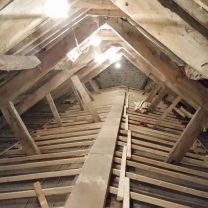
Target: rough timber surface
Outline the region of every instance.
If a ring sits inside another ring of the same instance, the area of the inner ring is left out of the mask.
[[[79,185],[80,173],[84,172],[89,159],[88,155],[97,156],[92,159],[100,160],[105,151],[111,150],[114,154],[112,167],[108,166],[111,173],[109,185],[103,185],[103,194],[108,187],[106,199],[102,198],[106,203],[101,205],[107,208],[115,206],[122,207],[123,201],[116,201],[117,196],[123,147],[130,141],[131,156],[126,159],[125,177],[129,178],[130,184],[128,193],[125,192],[125,196],[129,195],[129,199],[130,207],[189,207],[206,208],[208,200],[207,190],[208,192],[208,169],[205,154],[207,154],[200,143],[188,151],[179,165],[169,164],[164,162],[170,150],[176,142],[185,127],[176,117],[173,113],[169,113],[167,117],[162,121],[157,129],[153,129],[153,125],[160,117],[167,107],[162,102],[157,109],[150,113],[142,114],[134,111],[134,102],[144,98],[143,91],[127,90],[125,102],[126,110],[126,114],[122,114],[117,136],[115,142],[115,152],[113,146],[106,148],[100,148],[99,159],[94,149],[99,141],[98,139],[105,122],[110,114],[108,113],[113,109],[112,104],[114,98],[121,93],[123,89],[115,89],[101,90],[99,93],[93,94],[94,99],[93,103],[102,121],[94,124],[90,113],[86,111],[81,111],[78,104],[64,108],[57,105],[60,111],[60,115],[63,126],[59,128],[50,111],[36,111],[36,113],[26,114],[22,117],[26,124],[33,130],[31,134],[42,153],[41,155],[29,156],[25,156],[18,143],[0,157],[0,207],[6,208],[39,207],[33,184],[38,180],[41,184],[42,188],[50,207],[64,207],[70,193],[76,191],[76,185]],[[1,143],[11,140],[15,142],[11,134],[1,133]],[[98,179],[96,174],[100,175],[100,171],[94,171],[96,177],[92,177],[92,181]],[[126,130],[126,115],[128,116],[128,131]],[[128,132],[131,131],[131,139],[128,141]],[[94,195],[88,190],[88,194]],[[125,202],[127,205],[127,198],[125,197]],[[100,143],[102,147],[106,144]],[[93,163],[91,167],[97,166]],[[104,170],[102,166],[99,170]]]
[[[82,167],[95,140],[112,105],[112,100],[105,98],[115,96],[117,91],[94,95],[95,99],[93,103],[101,118],[101,122],[94,123],[91,114],[87,111],[81,111],[78,105],[76,104],[61,111],[60,116],[63,126],[59,127],[54,119],[52,119],[50,111],[37,111],[39,113],[22,116],[28,126],[33,128],[32,136],[40,149],[42,154],[33,156],[26,156],[18,144],[2,155],[0,159],[0,207],[14,207],[21,208],[27,206],[34,207],[38,207],[38,204],[35,192],[33,186],[34,182],[39,181],[45,194],[49,204],[49,207],[54,206],[64,206],[67,195],[71,192],[73,185],[74,185]],[[45,121],[45,125],[35,125],[35,123],[40,123],[44,124]],[[47,123],[44,119],[47,118]]]

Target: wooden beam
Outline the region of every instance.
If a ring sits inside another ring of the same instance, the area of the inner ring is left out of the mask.
[[[173,109],[178,103],[181,99],[180,95],[179,97],[178,95],[169,107],[168,107],[160,117],[156,123],[154,124],[153,128],[157,128],[161,123],[167,116],[170,112],[172,112]]]
[[[112,0],[114,4],[124,12],[135,22],[131,23],[137,27],[135,29],[143,30],[144,33],[146,33],[145,36],[149,34],[156,40],[154,41],[158,43],[164,48],[168,49],[169,53],[172,52],[184,62],[204,76],[208,77],[207,65],[202,65],[207,62],[207,57],[205,56],[196,57],[195,53],[196,54],[206,54],[208,45],[207,44],[207,38],[206,40],[207,35],[203,36],[191,26],[183,19],[178,15],[166,8],[158,1],[138,1],[136,4],[134,0],[128,0],[128,6],[126,6],[126,0]],[[146,14],[150,14],[148,21],[144,21]],[[172,23],[177,21],[177,25],[173,27]],[[179,34],[183,34],[186,38],[182,38]],[[164,0],[162,1],[166,2],[169,0]],[[164,31],[164,25],[166,26]],[[177,46],[180,45],[180,47]]]
[[[82,100],[78,92],[72,83],[72,87],[74,95],[76,99],[79,104],[81,110],[87,109],[86,108],[86,106],[84,105]]]
[[[127,158],[130,159],[131,157],[131,138],[132,134],[131,136],[131,130],[128,130],[127,137]]]
[[[17,70],[31,69],[38,66],[41,63],[39,59],[35,56],[26,56],[8,55],[0,55],[0,70],[6,71]]]
[[[201,108],[199,108],[195,113],[191,120],[174,146],[168,156],[166,160],[166,162],[171,163],[179,163],[183,158],[185,154],[192,146],[194,142],[197,138],[198,137],[207,121],[207,115],[203,109]]]
[[[38,54],[38,58],[40,59],[41,63],[40,65],[32,70],[28,70],[19,74],[5,85],[1,87],[0,92],[1,98],[0,105],[2,105],[13,99],[28,89],[38,80],[50,71],[58,62],[64,58],[69,51],[76,47],[76,41],[74,35],[75,33],[78,43],[82,42],[94,32],[98,29],[97,23],[94,20],[94,18],[88,17],[79,23],[71,32],[71,30],[67,32],[64,38],[63,38],[51,48]],[[22,80],[26,80],[26,82],[22,82]]]
[[[28,198],[35,197],[36,195],[35,190],[27,190],[25,191],[17,191],[1,193],[0,198],[0,200],[11,200],[24,198]],[[63,186],[65,187],[61,187],[47,188],[43,189],[43,193],[44,192],[46,196],[60,195],[69,194],[71,192],[72,188],[72,186]]]
[[[33,173],[21,175],[17,175],[2,177],[0,179],[0,184],[5,183],[17,182],[24,181],[34,180],[46,178],[51,178],[67,176],[71,176],[78,175],[80,173],[80,169],[71,169],[67,170],[51,171],[45,172]]]
[[[121,165],[119,179],[118,187],[117,200],[121,201],[122,200],[124,199],[125,183],[126,166],[127,151],[127,147],[125,146],[123,146],[123,150],[122,154]]]
[[[128,132],[129,127],[129,123],[128,119],[129,121],[128,116],[127,114],[125,117],[125,130],[127,130]]]
[[[149,107],[150,112],[151,111],[154,111],[161,101],[166,94],[167,94],[168,90],[166,87],[167,86],[163,86],[157,95],[156,94],[152,101]]]
[[[124,197],[123,204],[123,208],[130,208],[130,179],[127,177],[125,177],[124,182]]]
[[[117,9],[117,7],[109,0],[104,0],[106,1],[100,0],[78,0],[76,1],[75,2],[74,7],[86,8],[90,9],[88,8],[95,9],[104,9],[104,8],[109,10],[113,9]]]
[[[150,196],[145,194],[142,194],[134,192],[130,192],[130,198],[137,201],[141,201],[149,204],[155,205],[160,207],[164,207],[179,208],[191,208],[188,206],[184,205],[177,203],[176,203],[162,199],[155,197]],[[110,186],[110,193],[114,194],[116,195],[118,190],[117,189],[117,188]]]
[[[161,187],[175,191],[177,191],[183,193],[189,194],[200,197],[208,198],[208,193],[204,191],[196,190],[198,189],[189,188],[186,186],[184,186],[168,182],[152,178],[147,176],[143,176],[139,174],[135,174],[130,172],[126,172],[127,177],[131,178],[130,179],[146,183],[156,186]],[[119,176],[119,170],[115,169],[113,169],[113,174]]]
[[[199,32],[206,38],[208,37],[208,24],[206,20],[208,19],[208,15],[206,11],[199,6],[196,2],[188,0],[182,0],[184,1],[176,0],[160,0],[160,1],[164,6],[168,8],[172,11],[174,12],[190,25]]]
[[[93,106],[93,105],[89,96],[85,88],[81,82],[77,75],[75,75],[71,77],[71,80],[74,86],[79,93],[82,99],[82,100],[86,107],[89,111],[91,114],[93,118],[94,122],[99,122],[100,120],[100,118],[95,109]]]
[[[53,77],[46,83],[39,88],[32,94],[26,97],[17,107],[19,113],[21,114],[28,110],[30,108],[43,98],[49,93],[55,89],[68,79],[85,66],[85,64],[83,65],[78,65],[74,67],[69,71],[63,71],[59,73],[55,76]]]
[[[90,9],[87,13],[89,14],[87,15],[94,16],[100,16],[115,17],[126,17],[127,15],[119,9],[112,9],[114,10],[110,9],[112,10],[106,9],[105,10],[103,6],[103,9]]]
[[[38,182],[40,181],[36,182],[33,184],[35,191],[36,194],[38,198],[39,203],[41,207],[42,208],[49,208],[48,203],[46,199],[45,195],[42,189],[40,182]]]
[[[0,12],[2,10],[12,2],[14,0],[2,0],[0,3]]]
[[[208,11],[208,2],[205,0],[192,0],[195,2],[199,5],[205,10]]]
[[[95,93],[98,93],[99,91],[99,87],[96,81],[96,80],[91,79],[90,82],[89,80],[90,85]]]
[[[26,163],[30,162],[34,163],[34,160],[40,160],[55,159],[67,157],[67,158],[81,156],[86,156],[84,155],[88,154],[88,150],[77,150],[73,151],[65,152],[52,153],[42,154],[29,156],[21,157],[23,156],[12,158],[6,158],[0,159],[0,163],[1,165],[4,164],[16,163],[21,162]]]
[[[108,18],[107,22],[120,37],[129,44],[129,46],[141,56],[145,61],[153,70],[151,71],[160,81],[165,83],[169,88],[179,95],[185,100],[189,103],[195,106],[199,106],[204,107],[208,112],[208,104],[207,89],[206,89],[198,83],[181,76],[180,72],[177,69],[173,63],[171,63],[170,58],[158,49],[157,45],[151,41],[150,35],[148,36],[143,34],[143,33],[139,28],[134,26],[127,21],[125,21],[122,19]],[[162,59],[161,56],[166,57]]]
[[[46,95],[46,98],[51,110],[54,117],[58,125],[58,126],[62,126],[62,124],[61,119],[55,104],[53,99],[50,93]]]
[[[94,98],[91,93],[86,86],[86,84],[83,84],[83,86],[85,89],[85,90],[89,96],[92,102],[93,100],[94,102]]]
[[[155,68],[154,67],[154,66],[148,63],[144,58],[139,55],[133,50],[129,47],[128,47],[126,42],[123,42],[122,45],[124,48],[124,50],[122,50],[122,54],[135,66],[139,69],[148,77],[156,83],[162,83],[165,79],[162,73],[158,71],[157,70],[157,74],[154,73]]]
[[[107,59],[105,62],[101,64],[95,63],[91,66],[87,67],[87,69],[83,71],[78,72],[77,74],[84,83],[85,83],[94,78],[99,74],[105,70],[109,66],[113,63]],[[64,82],[63,85],[56,89],[54,93],[55,93],[56,97],[55,95],[56,98],[60,97],[66,93],[66,92],[70,90],[70,86],[69,88],[68,83]]]
[[[161,86],[155,83],[153,86],[153,87],[145,101],[148,102],[152,102],[153,98],[155,97],[159,90],[160,90]]]
[[[38,148],[30,134],[27,129],[24,123],[18,113],[13,103],[11,102],[9,102],[5,107],[1,108],[1,110],[6,120],[10,126],[15,136],[19,141],[24,151],[29,155],[36,154],[40,154],[40,152]]]
[[[53,77],[46,83],[39,87],[34,93],[29,95],[19,104],[18,104],[16,108],[20,115],[27,111],[29,109],[37,103],[42,99],[49,93],[55,89],[81,69],[86,65],[79,65],[79,64],[75,66],[69,71],[63,71],[59,73]],[[1,120],[0,129],[6,125],[6,123],[4,119],[2,118],[1,117],[0,122]]]
[[[108,193],[108,186],[110,178],[111,170],[117,138],[118,133],[123,110],[125,95],[124,90],[121,95],[116,96],[112,107],[97,137],[93,146],[90,151],[86,160],[82,168],[81,172],[73,189],[73,191],[70,195],[65,205],[65,208],[78,208],[82,207],[89,208],[100,207],[104,207],[107,193]]]

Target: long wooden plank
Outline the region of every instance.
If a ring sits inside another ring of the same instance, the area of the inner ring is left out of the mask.
[[[124,197],[123,204],[123,208],[130,208],[130,179],[127,177],[125,177],[124,182]]]
[[[70,164],[81,163],[85,161],[85,159],[84,157],[80,157],[78,158],[69,158],[65,159],[61,158],[58,160],[50,160],[52,159],[45,161],[35,162],[19,164],[10,165],[6,165],[0,166],[0,172],[9,171],[19,170],[23,169],[24,170],[32,168],[37,168],[53,166],[60,165]]]
[[[133,192],[130,192],[130,198],[135,200],[140,201],[151,204],[156,205],[162,207],[180,208],[191,208],[188,206],[180,204],[165,200],[159,198],[153,197],[146,195]],[[115,188],[111,186],[110,189],[110,193],[115,194],[116,196],[117,192],[117,188]]]
[[[36,173],[27,174],[23,175],[10,176],[2,177],[0,179],[0,183],[7,183],[19,181],[24,181],[38,179],[45,178],[49,178],[65,176],[73,176],[79,174],[80,170],[81,169],[72,169],[70,170],[52,171],[48,172]]]
[[[33,68],[37,66],[41,63],[39,59],[35,56],[24,56],[6,55],[0,55],[0,70],[10,71],[11,70],[20,70],[29,69]]]
[[[138,163],[131,161],[128,160],[127,163],[129,166],[145,170],[157,173],[162,175],[166,175],[172,177],[176,177],[174,178],[185,180],[194,183],[199,184],[203,186],[207,186],[208,184],[207,180],[198,177],[192,176],[186,175],[188,174],[183,174],[172,171],[167,170],[155,167],[150,165],[146,165],[144,164]],[[115,161],[120,163],[121,161],[121,159],[116,158]]]
[[[119,201],[124,199],[125,182],[126,164],[127,150],[127,147],[125,146],[123,146],[122,158],[120,171],[119,182],[118,187],[117,200],[119,200]]]
[[[115,98],[114,103],[109,114],[108,115],[99,134],[98,135],[94,144],[84,164],[80,174],[77,180],[76,186],[74,188],[66,203],[65,208],[78,208],[82,207],[89,208],[101,208],[104,206],[109,182],[114,153],[122,114],[123,110],[125,94],[123,90],[122,95],[119,95]]]
[[[46,199],[45,195],[42,189],[40,182],[38,182],[40,181],[36,182],[33,184],[35,191],[36,194],[38,198],[39,203],[41,207],[42,208],[49,208],[48,203]]]
[[[126,174],[130,179],[146,183],[157,186],[165,188],[187,194],[194,195],[200,197],[208,198],[208,193],[204,191],[199,191],[201,190],[194,189],[184,186],[179,185],[172,183],[160,180],[149,177],[147,177],[142,175],[136,174],[129,172],[126,173]],[[113,174],[119,176],[119,170],[115,169],[113,169]]]
[[[22,198],[26,198],[35,197],[36,195],[35,190],[27,190],[23,191],[19,191],[9,192],[4,192],[0,194],[0,200],[18,199]],[[43,189],[43,193],[44,192],[46,196],[58,195],[62,195],[70,193],[72,189],[72,186],[63,186],[65,187],[61,187],[47,188]]]
[[[71,157],[84,155],[88,154],[89,150],[78,150],[74,151],[60,152],[56,153],[42,154],[38,155],[28,156],[21,157],[7,158],[0,159],[0,164],[5,164],[18,163],[23,162],[23,163],[35,160],[51,159],[54,158],[67,158]]]

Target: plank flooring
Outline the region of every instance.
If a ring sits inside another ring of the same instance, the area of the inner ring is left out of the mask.
[[[206,208],[208,201],[208,167],[205,155],[207,154],[206,150],[199,142],[187,152],[185,156],[179,165],[169,164],[165,162],[166,157],[184,129],[185,127],[176,117],[172,112],[164,119],[156,129],[152,128],[159,118],[168,106],[161,104],[154,112],[143,114],[134,111],[134,102],[145,97],[142,91],[127,89],[120,123],[115,139],[115,147],[108,145],[110,141],[106,143],[99,143],[103,148],[98,145],[99,141],[99,134],[102,134],[103,129],[112,109],[113,101],[116,96],[121,94],[124,88],[114,88],[107,90],[100,90],[100,92],[93,95],[94,99],[93,104],[102,121],[94,123],[91,115],[87,110],[81,111],[78,104],[71,105],[60,112],[62,127],[59,127],[50,112],[43,110],[38,113],[25,116],[26,125],[31,126],[31,134],[42,153],[43,154],[31,156],[26,156],[19,145],[15,144],[11,149],[4,152],[0,159],[0,207],[7,208],[13,208],[15,202],[15,208],[30,207],[37,207],[39,206],[33,185],[34,182],[39,181],[50,207],[64,207],[68,198],[70,208],[70,194],[79,200],[81,198],[78,187],[83,178],[83,174],[90,173],[89,169],[86,173],[90,159],[88,155],[92,156],[94,162],[93,152],[98,146],[104,154],[104,146],[107,145],[106,152],[111,147],[112,151],[107,153],[112,156],[112,166],[108,164],[108,168],[104,168],[102,172],[96,171],[93,174],[97,175],[92,179],[97,180],[100,175],[106,171],[109,175],[103,183],[101,190],[95,183],[86,189],[96,189],[97,193],[102,191],[105,197],[97,199],[101,205],[98,207],[94,205],[89,207],[98,208],[102,206],[107,208],[118,207],[128,207],[136,208],[140,207],[144,208],[149,207],[189,207]],[[11,134],[5,132],[0,135],[3,141],[11,140],[15,142]],[[123,147],[127,147],[125,162],[122,166]],[[88,197],[86,193],[85,198],[94,197],[91,190]],[[117,194],[124,194],[117,202]],[[90,162],[91,167],[95,167],[97,163]],[[113,124],[109,129],[115,130]],[[121,187],[127,187],[122,192]],[[107,196],[104,194],[107,189]],[[119,187],[119,183],[124,184]],[[102,161],[103,164],[108,161]],[[122,172],[122,178],[119,177]],[[79,204],[73,207],[79,207]]]

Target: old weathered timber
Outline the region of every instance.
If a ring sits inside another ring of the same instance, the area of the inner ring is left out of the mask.
[[[9,102],[5,107],[1,108],[1,110],[7,122],[11,128],[14,133],[14,134],[19,141],[22,146],[23,150],[29,155],[36,154],[40,154],[40,152],[38,148],[30,134],[27,129],[24,123],[18,113],[13,103],[11,102]]]
[[[166,160],[166,162],[172,163],[172,162],[176,163],[180,162],[186,153],[191,147],[201,132],[203,128],[207,121],[207,115],[203,109],[199,108],[196,112],[178,140],[175,144],[168,156]]]
[[[71,194],[68,199],[66,203],[65,208],[78,208],[82,207],[89,208],[101,208],[104,206],[107,192],[108,190],[108,185],[110,177],[112,162],[113,164],[113,159],[120,123],[121,118],[124,104],[124,100],[125,96],[123,91],[123,94],[116,97],[113,105],[110,112],[107,117],[103,126],[99,133],[93,146],[87,158],[75,185]]]

